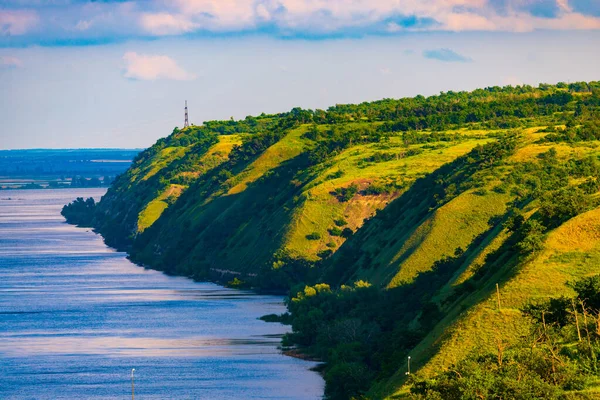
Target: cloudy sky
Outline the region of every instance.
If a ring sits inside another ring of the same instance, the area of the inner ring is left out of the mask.
[[[0,148],[121,147],[145,147],[183,123],[183,102],[188,99],[191,122],[284,111],[294,107],[325,108],[333,104],[409,96],[497,85],[584,80],[600,80],[600,0],[135,0],[0,0]]]

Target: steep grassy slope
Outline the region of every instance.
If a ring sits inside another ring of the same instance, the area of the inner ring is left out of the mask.
[[[600,237],[598,233],[600,229],[600,209],[597,208],[572,219],[549,234],[542,249],[519,266],[518,272],[513,271],[509,279],[506,275],[507,271],[499,271],[485,284],[479,290],[463,301],[459,308],[451,308],[444,319],[410,352],[415,368],[420,376],[431,376],[454,365],[471,354],[497,354],[499,345],[505,348],[525,337],[531,336],[531,320],[525,317],[521,311],[525,305],[541,300],[562,295],[569,296],[574,292],[566,284],[580,278],[597,274],[600,254]],[[403,398],[408,397],[407,387],[401,385],[406,380],[405,369],[401,369],[389,380],[375,387],[372,391],[372,397],[382,397]],[[499,309],[493,281],[501,282],[500,291],[500,305]],[[597,398],[600,388],[596,385],[585,392],[597,394],[582,398]]]
[[[220,138],[213,134],[204,134],[195,142],[180,139],[177,129],[168,139],[159,141],[156,145],[140,154],[134,161],[130,169],[118,177],[97,209],[97,217],[93,223],[104,235],[107,243],[120,248],[125,247],[137,234],[153,224],[170,204],[174,203],[190,182],[190,175],[201,173],[214,167],[227,158],[227,153],[215,155],[208,152],[210,148],[220,145]]]
[[[570,291],[565,282],[596,272],[598,230],[596,220],[600,186],[600,96],[597,83],[571,85],[487,89],[474,92],[336,106],[326,111],[299,110],[237,121],[220,121],[176,131],[141,154],[96,207],[80,202],[64,212],[73,222],[93,208],[91,223],[113,245],[128,249],[134,261],[167,272],[268,290],[301,292],[289,302],[294,333],[285,340],[326,360],[327,395],[335,399],[364,394],[372,398],[406,395],[404,362],[409,354],[419,376],[429,376],[476,352],[492,352],[499,342],[510,344],[530,328],[520,309],[529,302]],[[496,304],[496,283],[500,287],[501,307]]]
[[[171,211],[178,215],[173,218],[169,212],[136,242],[133,253],[137,261],[174,272],[193,275],[197,278],[218,279],[222,276],[237,277],[245,281],[268,280],[257,284],[268,289],[285,288],[304,279],[303,275],[309,274],[307,267],[325,257],[345,241],[344,229],[357,230],[367,218],[394,198],[417,177],[427,173],[489,139],[485,136],[453,135],[453,140],[440,146],[404,145],[399,136],[392,136],[384,143],[364,143],[345,149],[325,163],[314,165],[307,156],[316,144],[305,135],[310,126],[301,125],[284,133],[280,139],[258,156],[241,165],[224,165],[223,181],[216,184],[210,174],[199,178]],[[356,193],[341,200],[336,191],[345,190],[352,186],[356,186]],[[386,161],[367,161],[381,153],[384,149],[388,156]],[[427,159],[427,151],[435,151],[435,159]],[[368,192],[372,186],[384,188],[379,192]],[[320,127],[323,132],[331,128],[328,124]],[[162,248],[172,249],[163,253]],[[411,151],[418,154],[406,155]]]

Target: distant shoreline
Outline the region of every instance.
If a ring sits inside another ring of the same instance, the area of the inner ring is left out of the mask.
[[[0,150],[0,190],[13,190],[83,188],[100,188],[109,187],[116,177],[126,171],[139,154],[140,149],[19,149],[17,150]]]
[[[23,185],[25,186],[11,187],[0,187],[0,191],[23,190],[55,190],[60,189],[58,190],[67,189],[92,189],[105,188],[107,189],[111,186],[74,186],[62,185],[54,187],[46,186],[38,186],[34,187],[30,185]]]

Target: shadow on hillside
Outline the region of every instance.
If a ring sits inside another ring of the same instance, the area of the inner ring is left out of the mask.
[[[94,228],[103,235],[105,242],[110,246],[122,251],[128,251],[132,245],[135,237],[132,233],[137,232],[139,215],[145,208],[173,183],[180,172],[192,170],[192,166],[199,162],[200,158],[208,152],[212,145],[216,144],[217,138],[210,136],[196,143],[193,148],[180,157],[173,158],[149,177],[147,175],[152,168],[157,168],[165,161],[160,159],[160,152],[168,148],[155,145],[141,153],[141,158],[124,173],[118,176],[97,206],[93,223]],[[164,144],[168,139],[162,139]]]
[[[412,283],[389,290],[395,300],[404,302],[407,297],[420,297],[422,303],[412,305],[417,311],[408,316],[414,319],[405,322],[409,324],[420,321],[423,337],[410,348],[406,348],[400,360],[412,354],[414,371],[418,370],[440,351],[444,343],[443,336],[448,334],[447,328],[456,322],[471,309],[494,295],[497,283],[500,287],[516,276],[526,256],[520,255],[514,248],[516,233],[509,237],[500,248],[489,255],[484,264],[472,277],[458,285],[454,286],[441,303],[433,306],[429,303],[437,292],[451,281],[464,262],[481,251],[480,243],[491,241],[497,233],[499,227],[505,220],[507,214],[473,241],[467,250],[459,257],[450,257],[437,265],[430,271],[419,274]],[[378,394],[386,398],[393,395],[407,378],[401,371],[396,371],[395,375],[380,382]],[[429,347],[422,347],[419,352],[414,352],[418,345],[424,343]]]
[[[172,208],[167,210],[160,219],[139,238],[134,247],[134,260],[169,273],[181,274],[204,280],[228,281],[235,277],[247,283],[284,292],[292,284],[304,281],[309,269],[307,265],[296,265],[290,260],[286,266],[275,272],[272,267],[273,256],[282,246],[302,190],[302,185],[311,178],[302,172],[308,168],[308,158],[303,154],[282,164],[266,173],[240,193],[219,196],[207,201],[218,185],[218,178],[223,169],[206,176],[186,191]],[[296,180],[304,174],[303,181]]]
[[[421,224],[427,220],[442,203],[441,199],[447,197],[446,201],[458,195],[470,187],[460,187],[453,183],[466,180],[474,171],[474,166],[468,163],[465,155],[450,163],[444,165],[428,175],[415,181],[408,190],[369,220],[348,240],[341,247],[324,267],[323,281],[338,285],[357,278],[357,270],[374,270],[380,268],[388,269],[387,274],[393,276],[398,272],[398,266],[416,250],[417,246],[413,246],[404,253],[400,259],[393,260],[408,239]],[[449,194],[448,188],[453,185],[453,192]]]

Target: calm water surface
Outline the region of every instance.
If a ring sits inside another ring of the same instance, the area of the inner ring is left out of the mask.
[[[207,283],[195,283],[185,278],[171,277],[135,266],[126,259],[124,254],[106,247],[101,238],[88,230],[67,225],[60,215],[61,206],[76,197],[101,197],[103,189],[64,189],[53,190],[0,191],[0,399],[126,399],[131,397],[130,369],[136,369],[136,399],[319,399],[323,392],[323,382],[319,375],[309,370],[315,364],[281,355],[277,348],[280,335],[287,331],[286,327],[257,320],[260,315],[285,311],[281,298],[231,290]]]

